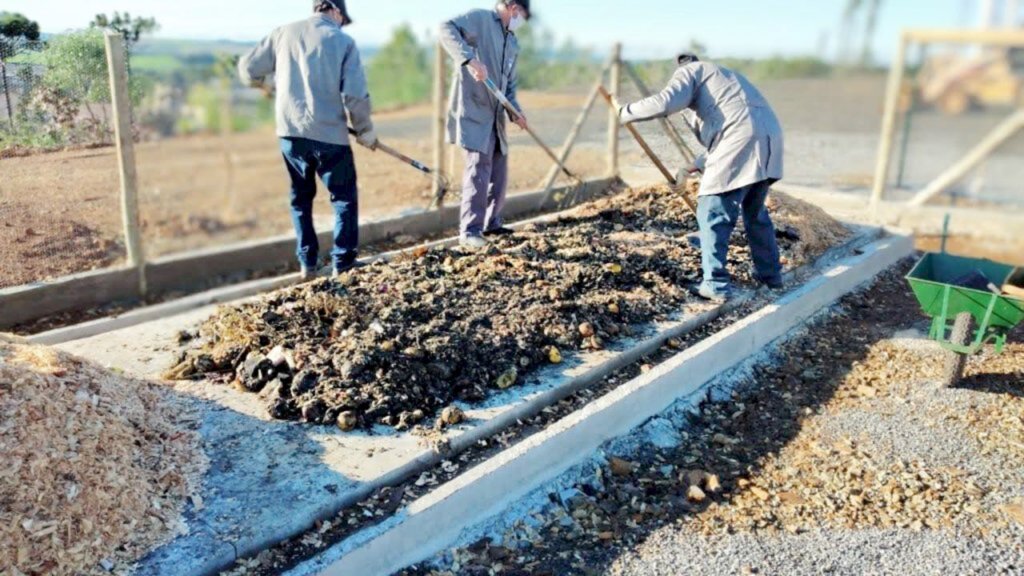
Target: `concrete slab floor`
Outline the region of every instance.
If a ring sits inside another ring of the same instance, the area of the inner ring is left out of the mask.
[[[343,433],[333,428],[272,421],[256,395],[243,393],[231,387],[201,381],[173,384],[173,391],[193,399],[199,407],[202,437],[212,465],[204,483],[201,506],[190,508],[185,517],[191,532],[154,552],[140,564],[139,574],[204,574],[218,571],[240,558],[301,532],[318,519],[332,515],[341,506],[358,501],[415,462],[432,454],[425,438],[381,428],[369,433]],[[180,330],[192,330],[214,313],[218,306],[209,306],[160,320],[64,344],[58,348],[136,377],[153,378],[173,364],[177,354],[176,335]],[[612,349],[586,354],[535,375],[526,385],[495,396],[478,406],[464,406],[468,423],[446,433],[449,439],[468,432],[553,389],[570,384],[571,380],[634,345],[635,340],[621,341]],[[652,325],[639,338],[665,330],[713,307],[699,303],[683,311],[677,320]]]

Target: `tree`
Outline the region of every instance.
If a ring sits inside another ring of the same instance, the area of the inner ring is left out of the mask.
[[[95,138],[105,138],[108,130],[106,119],[106,106],[95,107],[110,101],[109,79],[104,38],[100,30],[90,29],[53,38],[39,56],[39,62],[46,71],[35,92],[36,102],[41,105],[66,136],[75,137],[77,133],[79,112],[84,109],[89,117],[87,128]],[[132,82],[131,90],[135,96],[139,93],[137,82]]]
[[[394,30],[391,38],[367,64],[367,74],[371,89],[371,94],[377,104],[392,105],[402,105],[422,101],[429,96],[432,82],[431,73],[432,66],[426,51],[408,24],[403,24]]]
[[[115,11],[113,15],[109,17],[103,14],[97,14],[89,26],[96,28],[110,30],[121,34],[124,38],[127,52],[129,52],[144,34],[151,34],[159,30],[159,26],[155,18],[145,18],[137,17],[133,19],[129,12],[122,13]]]
[[[122,13],[115,11],[113,16],[109,17],[103,14],[97,14],[91,24],[90,28],[108,30],[119,33],[123,38],[127,56],[126,67],[129,77],[132,77],[131,60],[131,54],[134,47],[144,34],[151,34],[159,30],[159,25],[154,18],[147,18],[137,17],[133,19],[129,12]]]
[[[878,17],[882,4],[881,0],[847,0],[843,15],[840,62],[849,63],[852,59],[850,43],[862,13],[864,18],[863,35],[859,61],[860,67],[868,67],[873,59],[873,43],[878,21]]]
[[[9,88],[7,80],[7,61],[25,50],[40,39],[40,29],[39,24],[18,13],[0,12],[0,76],[10,124],[12,129],[14,128],[14,121]]]

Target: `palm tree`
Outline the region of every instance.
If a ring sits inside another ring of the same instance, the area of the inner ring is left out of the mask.
[[[864,12],[864,23],[862,43],[858,64],[862,67],[868,67],[873,60],[873,44],[882,0],[848,0],[843,16],[843,35],[841,60],[848,63],[852,60],[850,52],[850,46],[851,38],[860,16]]]

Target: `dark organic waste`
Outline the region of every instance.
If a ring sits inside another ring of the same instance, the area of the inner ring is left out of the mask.
[[[700,277],[700,253],[686,238],[697,226],[680,197],[656,186],[593,202],[556,222],[535,226],[495,242],[495,248],[485,254],[469,254],[449,249],[419,250],[393,262],[356,270],[335,281],[325,280],[276,292],[256,303],[224,308],[201,327],[198,340],[166,377],[174,379],[223,374],[243,390],[262,395],[273,418],[335,425],[346,431],[381,424],[403,430],[439,413],[456,401],[479,401],[496,391],[516,386],[542,366],[561,362],[565,353],[603,348],[608,341],[630,335],[635,327],[669,315],[692,298],[687,291]],[[798,222],[780,233],[780,248],[793,266],[829,247],[809,247],[798,238],[817,237],[798,223],[823,226],[822,214],[798,218],[779,212],[780,220]],[[741,235],[737,234],[729,262],[738,284],[750,284],[749,252]],[[793,200],[778,203],[779,210],[815,210]],[[846,232],[834,221],[828,220],[836,239]]]

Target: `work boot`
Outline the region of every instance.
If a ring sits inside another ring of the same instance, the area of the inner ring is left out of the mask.
[[[488,230],[483,233],[485,237],[498,236],[506,236],[511,235],[515,233],[515,231],[507,227],[503,226],[499,226],[499,227]]]
[[[480,236],[467,236],[460,239],[460,247],[468,250],[475,251],[486,249],[488,245],[488,241]]]

